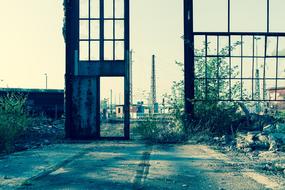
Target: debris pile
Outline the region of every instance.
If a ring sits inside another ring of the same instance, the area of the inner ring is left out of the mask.
[[[64,138],[64,121],[62,120],[51,121],[49,120],[39,122],[35,121],[32,126],[31,126],[27,128],[25,133],[15,142],[14,147],[15,151],[20,151],[29,149],[36,148],[46,145],[62,142]]]
[[[285,151],[285,124],[281,123],[276,123],[278,124],[270,124],[265,126],[261,131],[239,132],[236,135],[236,148],[237,148],[246,152],[257,150],[279,151]]]

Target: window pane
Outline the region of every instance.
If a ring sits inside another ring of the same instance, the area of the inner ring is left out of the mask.
[[[243,42],[242,40],[243,46],[243,56],[254,56],[253,53],[253,36],[243,36]]]
[[[97,21],[91,21],[91,30],[90,28],[91,32],[91,39],[99,39],[100,27],[99,21],[95,20]]]
[[[284,9],[285,5],[285,1],[283,0],[270,0],[270,31],[273,32],[285,32],[285,21],[284,23],[285,13]]]
[[[115,38],[118,39],[124,39],[124,21],[116,21],[115,24],[116,22],[115,28],[116,34]]]
[[[278,68],[278,78],[284,78],[285,80],[285,58],[279,58],[278,61],[278,65],[279,63]]]
[[[115,59],[118,60],[124,60],[124,42],[119,42],[121,41],[115,43],[115,51],[116,55]]]
[[[227,31],[227,14],[228,16],[227,7],[228,7],[227,0],[214,0],[216,1],[210,0],[194,0],[194,31],[212,32],[216,31],[217,32],[223,32]]]
[[[208,36],[207,39],[208,47],[207,51],[207,55],[217,55],[217,36]]]
[[[229,54],[229,37],[227,36],[220,36],[219,39],[219,50],[218,50],[220,55],[223,55],[228,56]]]
[[[276,52],[277,46],[277,37],[268,37],[267,40],[267,56],[274,56],[278,55],[276,54],[277,50]]]
[[[80,18],[87,18],[89,17],[89,13],[88,15],[89,11],[89,0],[80,0]]]
[[[113,21],[107,20],[105,20],[104,25],[104,34],[105,32],[104,36],[104,39],[113,39]]]
[[[104,18],[113,18],[113,0],[104,0]]]
[[[276,76],[276,58],[270,58],[266,59],[266,67],[265,74],[266,78],[275,78]]]
[[[285,37],[279,37],[278,48],[278,56],[285,56]]]
[[[89,22],[84,20],[81,20],[80,23],[80,39],[88,39],[89,37]]]
[[[230,53],[231,53],[232,56],[241,56],[241,45],[236,45],[240,43],[241,43],[242,40],[241,37],[242,36],[234,35],[232,36],[231,37],[231,46],[230,48],[232,48]],[[227,46],[228,48],[229,49],[229,46]],[[244,56],[244,53],[243,54]]]
[[[89,42],[87,42],[83,41],[85,42],[80,42],[80,51],[79,49],[80,53],[80,60],[83,61],[89,60]]]
[[[92,60],[99,60],[99,51],[100,47],[99,49],[100,45],[99,47],[99,42],[95,41],[97,42],[91,42],[90,47],[90,55],[91,53],[90,58]]]
[[[113,60],[113,42],[105,42],[104,45],[104,59],[107,60]]]
[[[91,0],[90,11],[91,11],[90,13],[90,17],[93,18],[99,18],[100,16],[100,1],[98,0]]]
[[[255,36],[255,48],[254,46],[255,50],[255,56],[264,56],[265,54],[265,40],[264,36]]]
[[[231,0],[231,31],[236,32],[264,32],[266,31],[267,15],[266,16],[267,10],[267,5],[266,0]]]
[[[115,17],[118,18],[124,18],[124,0],[116,0],[115,3]]]

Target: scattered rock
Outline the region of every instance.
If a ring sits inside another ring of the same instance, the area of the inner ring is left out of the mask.
[[[5,175],[3,179],[8,180],[8,179],[12,179],[12,177],[6,176]]]
[[[265,143],[269,144],[269,140],[268,136],[264,135],[260,133],[261,134],[256,135],[256,139],[261,142],[264,143]]]
[[[249,148],[244,148],[243,151],[247,153],[252,152],[252,148],[247,147]]]
[[[285,169],[285,163],[275,163],[274,166],[276,171],[284,171]]]
[[[49,140],[45,139],[43,143],[46,145],[52,144],[51,143]]]
[[[281,123],[277,123],[279,124],[276,124],[276,132],[279,133],[284,133],[285,135],[285,124]]]
[[[272,124],[268,125],[263,128],[263,133],[266,134],[274,133],[276,129],[276,126]]]

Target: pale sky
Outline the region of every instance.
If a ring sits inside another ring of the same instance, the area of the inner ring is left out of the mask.
[[[0,9],[0,21],[1,25],[0,38],[0,82],[0,87],[4,87],[8,85],[10,87],[33,88],[45,88],[45,78],[44,73],[48,73],[48,88],[63,89],[64,85],[65,57],[65,46],[61,31],[62,27],[63,13],[62,0],[0,0],[1,4]],[[175,64],[175,61],[183,61],[183,40],[180,38],[183,34],[183,0],[131,0],[131,46],[134,51],[133,81],[134,93],[139,99],[143,91],[149,92],[150,86],[150,78],[151,54],[157,55],[157,78],[158,96],[166,92],[169,92],[172,82],[182,78],[182,74]],[[266,0],[232,0],[232,4],[235,8],[232,13],[232,20],[235,24],[232,26],[232,30],[239,31],[246,29],[253,31],[265,31],[265,18],[264,13],[266,9],[265,4]],[[225,31],[227,19],[226,0],[195,0],[195,31]],[[272,12],[271,15],[271,31],[285,31],[285,13],[284,9],[285,5],[285,0],[270,0]],[[104,94],[108,96],[110,90],[106,87]],[[258,19],[264,19],[264,22],[258,21]]]

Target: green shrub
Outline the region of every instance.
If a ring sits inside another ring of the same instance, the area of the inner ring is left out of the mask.
[[[8,152],[13,151],[13,144],[16,139],[23,133],[25,129],[29,124],[29,119],[27,111],[25,110],[26,98],[25,96],[18,94],[11,93],[13,94],[9,94],[6,96],[0,97],[0,151],[4,151],[3,150]]]
[[[137,124],[136,129],[136,131],[140,134],[143,139],[153,143],[174,143],[183,142],[186,138],[184,129],[184,125],[183,125],[179,122],[176,123],[174,119],[170,117],[168,117],[158,118],[154,116],[149,117],[145,118],[145,120]]]

